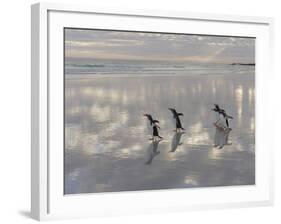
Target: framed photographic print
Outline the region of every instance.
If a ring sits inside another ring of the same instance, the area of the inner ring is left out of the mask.
[[[97,9],[93,7],[41,3],[32,5],[32,217],[40,220],[66,218],[105,216],[212,208],[269,205],[273,202],[272,178],[272,137],[270,133],[270,113],[267,109],[267,92],[270,88],[272,52],[272,32],[273,20],[269,18],[158,11]]]

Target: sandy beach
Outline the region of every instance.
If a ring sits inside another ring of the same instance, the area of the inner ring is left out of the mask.
[[[255,95],[254,66],[230,66],[226,68],[217,66],[213,70],[200,68],[188,71],[184,68],[179,71],[161,75],[161,71],[157,72],[145,72],[136,75],[124,74],[88,74],[80,75],[66,74],[65,83],[65,194],[108,192],[180,188],[246,185],[255,184]],[[220,149],[213,147],[215,113],[211,111],[214,103],[218,103],[234,117],[230,124],[233,129],[228,139],[232,144]],[[161,142],[154,144],[149,140],[150,136],[143,113],[150,113],[160,121],[160,134],[165,138]],[[173,107],[184,114],[182,121],[186,133],[180,135],[173,132],[174,126],[169,107]]]

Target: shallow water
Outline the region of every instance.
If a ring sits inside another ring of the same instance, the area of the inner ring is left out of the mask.
[[[254,75],[253,71],[245,66],[243,73],[235,72],[235,68],[230,72],[210,75],[204,74],[158,75],[146,76],[142,75],[84,76],[65,78],[65,194],[164,189],[198,187],[245,185],[255,184],[255,94]],[[228,139],[232,144],[219,149],[213,147],[214,127],[215,114],[211,110],[215,102],[220,105],[235,119],[230,121],[230,125],[233,129]],[[151,113],[155,119],[160,121],[160,135],[164,137],[163,141],[154,144],[149,140],[150,134],[147,129],[146,119],[142,113]],[[186,133],[180,134],[174,132],[174,125],[169,107],[173,107],[184,114],[182,121]]]

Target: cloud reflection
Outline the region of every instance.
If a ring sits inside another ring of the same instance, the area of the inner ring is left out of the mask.
[[[216,74],[171,76],[156,77],[152,76],[128,78],[109,77],[89,77],[82,79],[66,79],[65,104],[65,165],[66,193],[83,193],[134,190],[191,187],[218,186],[238,184],[254,184],[255,128],[255,94],[254,77],[251,73],[235,74],[235,76],[231,73],[227,75]],[[233,144],[220,150],[212,148],[214,132],[212,123],[214,119],[210,109],[214,103],[223,104],[235,118],[231,123],[233,130],[230,135],[230,140]],[[161,127],[161,135],[164,139],[161,143],[153,142],[148,145],[148,136],[146,124],[142,114],[148,111],[156,115]],[[172,133],[174,126],[168,108],[172,105],[184,113],[182,120],[187,133]],[[153,166],[144,166],[145,162]]]

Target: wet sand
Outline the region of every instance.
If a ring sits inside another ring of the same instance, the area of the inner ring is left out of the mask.
[[[255,96],[254,73],[242,73],[201,75],[196,74],[156,76],[91,76],[65,79],[65,194],[107,192],[147,190],[201,187],[247,185],[255,184]],[[215,102],[220,105],[235,119],[230,122],[232,130],[228,140],[233,143],[221,149],[213,148],[213,140],[215,132],[213,124],[216,115],[211,110]],[[150,113],[160,121],[160,134],[165,140],[152,144],[143,113]],[[184,114],[182,122],[185,129],[185,134],[178,134],[174,132],[174,125],[169,107],[173,107]]]

